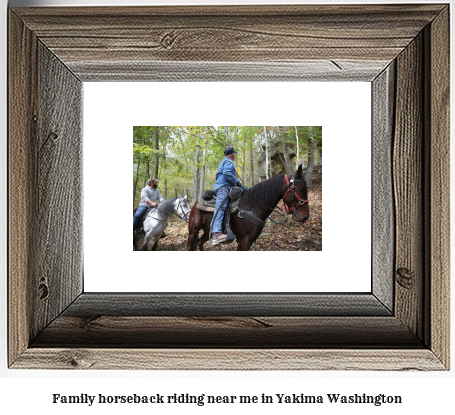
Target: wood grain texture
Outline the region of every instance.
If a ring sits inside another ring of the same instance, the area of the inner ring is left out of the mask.
[[[391,63],[382,73],[380,73],[372,84],[372,292],[389,310],[393,310],[394,300],[393,296],[394,272],[395,236],[394,232],[395,226],[395,218],[393,192],[392,159],[392,150],[394,132],[395,96],[395,63]]]
[[[136,61],[132,62],[116,61],[90,62],[75,62],[70,65],[73,70],[83,82],[112,82],[128,80],[134,82],[290,82],[299,82],[303,80],[307,82],[334,81],[346,81],[367,82],[372,81],[388,62],[381,60],[360,62],[343,60],[314,60],[310,61],[288,62],[192,62],[148,62]]]
[[[33,187],[29,183],[35,183],[36,156],[33,143],[36,138],[37,104],[37,80],[36,35],[25,27],[22,21],[10,12],[9,19],[9,36],[16,41],[9,43],[9,78],[8,97],[10,102],[8,132],[9,136],[8,146],[9,168],[8,182],[9,240],[8,268],[9,272],[8,288],[9,292],[9,353],[8,358],[10,363],[26,350],[30,337],[30,329],[34,316],[34,306],[33,302],[36,297],[36,288],[31,282],[29,277],[35,264],[32,249],[33,243],[30,239],[30,230],[32,223]]]
[[[38,133],[36,147],[37,166],[35,207],[33,235],[36,262],[33,274],[33,279],[38,288],[38,292],[32,336],[40,332],[68,306],[82,291],[82,171],[82,84],[54,54],[39,42],[38,47],[39,75],[39,102]]]
[[[10,178],[10,310],[9,365],[15,368],[172,369],[298,369],[447,370],[449,362],[448,165],[449,128],[448,101],[448,5],[331,6],[65,8],[14,9],[10,14],[10,126],[9,130]],[[68,164],[60,179],[80,188],[81,146],[79,89],[81,80],[238,81],[311,80],[373,80],[374,137],[374,172],[387,176],[381,187],[374,183],[374,211],[377,221],[373,223],[374,250],[395,236],[394,259],[389,245],[381,247],[387,262],[374,262],[372,294],[256,297],[226,296],[224,303],[216,296],[186,296],[81,294],[79,205],[72,206],[56,175]],[[39,198],[41,220],[36,228],[32,226],[31,205],[24,201],[28,182],[34,183],[33,196]],[[60,203],[75,223],[56,217],[52,208]],[[386,271],[394,261],[394,283],[392,287]],[[392,157],[393,196],[390,192],[390,153]],[[388,228],[395,208],[395,232]],[[393,128],[393,146],[386,152]],[[69,235],[59,233],[61,229],[69,229]],[[384,192],[385,201],[377,199]]]
[[[74,8],[14,9],[32,30],[36,32],[44,44],[64,61],[83,80],[94,79],[82,77],[89,72],[85,66],[97,62],[113,62],[114,66],[122,62],[286,62],[317,61],[318,73],[326,67],[333,71],[331,62],[374,60],[384,69],[436,14],[442,8],[438,5],[404,6],[340,6],[336,7],[302,5],[298,6],[192,7],[171,8],[167,7],[105,8],[90,8],[90,14]],[[113,72],[105,70],[105,76]]]
[[[202,350],[188,349],[123,349],[83,348],[29,348],[15,363],[13,367],[20,369],[34,368],[96,370],[100,369],[121,370],[137,369],[142,370],[362,370],[427,371],[444,370],[444,366],[429,350],[354,350],[332,349],[288,350],[276,350],[206,349]]]
[[[11,362],[26,348],[28,343],[69,305],[82,292],[82,224],[81,193],[82,189],[81,166],[82,161],[81,122],[81,83],[22,23],[14,14],[10,14],[10,52],[10,100],[13,104],[9,113],[9,151],[10,271],[10,328],[11,334],[9,357]]]
[[[395,294],[395,314],[418,338],[423,338],[424,329],[423,324],[423,283],[424,279],[423,260],[423,228],[422,177],[423,169],[422,165],[423,153],[423,85],[422,64],[423,38],[421,33],[400,55],[397,59],[397,78],[395,132],[393,152],[393,162],[394,192],[396,219]]]
[[[178,316],[213,317],[229,315],[246,317],[251,315],[274,316],[389,316],[393,314],[372,294],[301,294],[216,294],[204,293],[142,294],[112,293],[108,294],[98,293],[84,293],[75,300],[63,314],[65,316],[91,318],[101,315],[118,316]]]
[[[449,318],[450,312],[450,179],[450,97],[449,22],[449,10],[447,6],[431,24],[430,41],[427,52],[430,56],[429,73],[431,77],[428,81],[430,93],[429,110],[429,139],[425,140],[425,153],[432,155],[426,159],[431,163],[426,165],[430,180],[428,192],[429,202],[429,221],[430,228],[428,245],[429,249],[428,258],[430,280],[428,281],[430,301],[430,341],[431,347],[437,357],[448,367],[450,366],[450,322]]]
[[[299,349],[320,347],[331,348],[422,348],[421,344],[411,332],[393,317],[274,317],[260,316],[238,317],[227,316],[215,317],[186,317],[115,316],[99,315],[84,317],[62,316],[39,334],[29,347],[102,347],[143,348],[147,349],[158,348],[252,348],[256,349],[271,348],[280,348]]]

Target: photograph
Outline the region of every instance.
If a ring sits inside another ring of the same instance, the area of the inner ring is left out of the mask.
[[[133,126],[133,250],[152,251],[216,250],[227,251],[322,251],[322,126]]]
[[[401,396],[390,413],[434,410],[433,403],[449,399],[436,388],[422,389],[423,379],[453,377],[450,307],[450,53],[450,5],[438,4],[396,4],[219,5],[215,6],[27,7],[11,3],[8,12],[7,140],[5,165],[8,278],[5,285],[5,365],[9,377],[52,375],[56,377],[112,374],[156,378],[154,383],[115,382],[106,388],[99,382],[71,387],[60,381],[38,397],[33,389],[25,403],[61,412],[62,398],[81,393],[81,398],[140,395],[159,397],[233,394],[253,403],[259,396],[275,412],[288,395],[293,403],[301,396],[339,396],[348,404],[351,396]],[[210,380],[204,387],[192,381],[190,372],[178,387],[171,379],[177,371],[212,371],[200,376],[231,377],[231,390]],[[126,236],[126,217],[131,213],[130,158],[133,132],[133,252]],[[324,247],[322,251],[322,127],[324,131],[325,176]],[[260,385],[251,378],[272,375],[276,379]],[[366,382],[362,377],[379,378],[375,384]],[[357,376],[355,385],[341,378]],[[234,379],[242,372],[243,384]]]

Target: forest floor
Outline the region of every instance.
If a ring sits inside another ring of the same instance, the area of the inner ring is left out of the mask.
[[[313,176],[313,188],[309,189],[310,216],[308,221],[304,224],[294,222],[290,216],[286,215],[286,217],[273,213],[270,217],[275,221],[283,224],[275,224],[269,221],[261,234],[250,249],[250,251],[322,251],[322,173],[315,172]],[[180,251],[187,250],[188,225],[182,220],[172,215],[169,219],[169,225],[165,231],[167,237],[160,240],[158,244],[157,251]],[[213,247],[208,243],[204,244],[204,249],[212,251],[233,251],[237,249],[237,242],[235,241],[229,244],[220,244]],[[153,238],[148,245],[148,250],[151,250],[153,243]],[[281,200],[278,206],[283,210],[283,203]],[[143,243],[139,240],[139,246]]]

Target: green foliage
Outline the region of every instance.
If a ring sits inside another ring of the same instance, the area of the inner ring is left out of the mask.
[[[215,182],[215,175],[219,164],[224,157],[224,149],[228,146],[233,146],[238,153],[235,161],[239,178],[244,170],[245,185],[250,184],[250,153],[252,149],[254,170],[254,183],[258,183],[258,157],[264,151],[265,141],[262,126],[195,126],[133,126],[133,189],[137,182],[133,204],[137,206],[141,189],[148,178],[154,176],[156,156],[158,156],[158,175],[160,192],[164,197],[166,184],[167,190],[167,197],[172,197],[176,194],[187,194],[192,201],[196,149],[199,147],[199,171],[205,165],[205,178],[204,189],[212,189]],[[315,147],[322,149],[322,127],[301,127],[297,127],[299,146],[299,158],[305,159],[312,138]],[[267,127],[267,132],[269,143],[274,143],[281,148],[281,136],[290,150],[295,151],[297,142],[296,141],[295,127],[282,126],[278,127]],[[155,135],[158,131],[159,149],[155,149]]]

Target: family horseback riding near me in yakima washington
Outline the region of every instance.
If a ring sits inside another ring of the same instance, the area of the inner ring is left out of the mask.
[[[187,235],[186,246],[182,245],[180,250],[204,250],[204,245],[207,241],[210,247],[228,244],[237,241],[237,251],[248,251],[260,236],[268,221],[281,225],[281,221],[277,222],[269,217],[273,213],[283,220],[288,217],[293,219],[287,223],[304,224],[310,218],[308,188],[301,163],[292,174],[277,174],[247,189],[239,177],[235,163],[238,153],[232,146],[224,147],[224,159],[221,153],[218,160],[222,159],[216,172],[213,190],[203,190],[202,185],[198,199],[192,201],[191,206],[187,195],[182,196],[176,192],[176,197],[164,199],[158,188],[158,178],[149,178],[141,190],[139,205],[133,209],[133,250],[139,250],[138,243],[143,236],[141,251],[147,251],[148,241],[154,238],[152,251],[156,250],[160,239],[172,237],[173,233],[165,233],[170,220],[187,222],[179,224]],[[282,201],[282,208],[277,205]],[[245,163],[245,154],[242,161]]]

